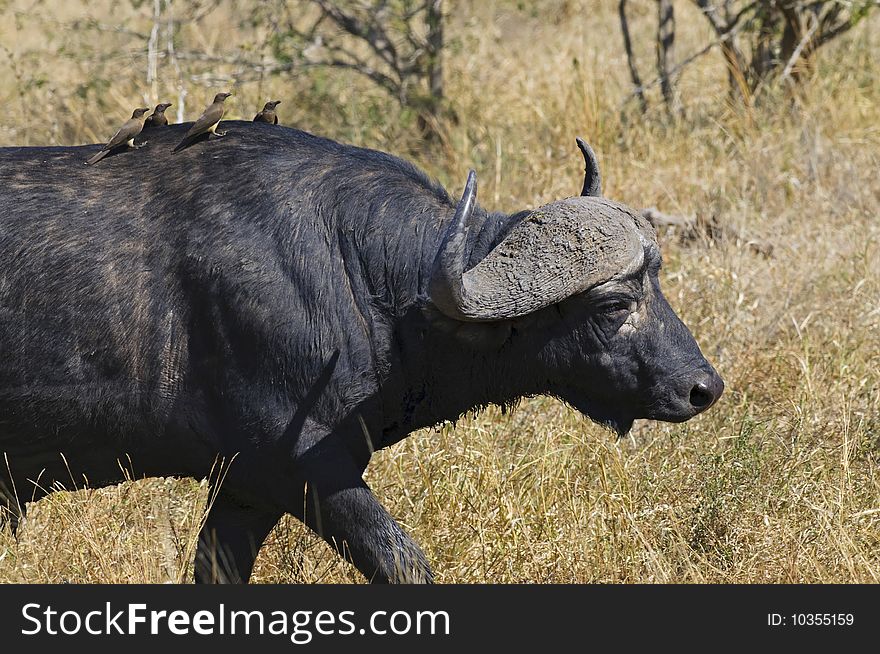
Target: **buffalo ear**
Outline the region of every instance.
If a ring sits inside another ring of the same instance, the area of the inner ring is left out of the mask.
[[[576,141],[585,161],[585,174],[583,188],[580,196],[588,196],[601,197],[601,177],[598,162],[595,154],[590,146],[581,138],[577,136]]]

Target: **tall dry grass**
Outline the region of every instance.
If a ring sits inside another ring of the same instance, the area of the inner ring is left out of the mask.
[[[511,416],[492,410],[450,426],[421,432],[375,457],[367,476],[380,499],[424,547],[441,582],[876,582],[880,576],[880,227],[880,78],[877,16],[823,52],[809,81],[793,95],[767,88],[751,107],[728,106],[724,70],[716,53],[688,66],[680,82],[687,115],[669,122],[658,108],[645,117],[622,105],[628,86],[613,2],[547,1],[521,10],[515,2],[459,2],[447,30],[453,38],[447,69],[449,100],[458,117],[443,143],[426,147],[415,138],[412,119],[359,79],[324,73],[238,85],[231,115],[249,117],[268,96],[280,96],[282,121],[328,136],[407,155],[458,192],[468,166],[478,169],[481,204],[508,211],[577,193],[581,167],[573,136],[585,135],[601,155],[607,195],[636,206],[656,206],[670,213],[715,218],[729,236],[684,243],[673,234],[662,235],[664,291],[728,383],[725,397],[712,411],[680,426],[640,421],[630,438],[619,441],[553,399],[528,399]],[[0,39],[13,66],[0,66],[0,143],[74,143],[103,140],[138,102],[174,96],[177,81],[163,63],[154,98],[144,82],[144,42],[120,32],[99,43],[52,25],[90,14],[147,30],[148,10],[135,17],[126,5],[68,3],[54,7],[42,2],[0,29]],[[142,480],[103,490],[56,493],[33,506],[19,538],[0,533],[0,580],[14,582],[159,582],[191,579],[191,553],[207,491],[195,480]],[[255,582],[359,581],[357,574],[294,520],[285,518],[273,532],[256,565]],[[260,38],[248,28],[224,31],[229,15],[185,34],[209,49]],[[702,23],[679,1],[679,55],[690,53],[709,38]],[[639,52],[650,58],[650,2],[634,20]],[[189,117],[195,115],[219,85],[189,86]],[[54,109],[42,123],[21,108],[48,105]],[[761,256],[746,246],[750,239],[773,245],[772,256]],[[112,86],[90,84],[113,68]],[[219,65],[217,77],[236,72]]]

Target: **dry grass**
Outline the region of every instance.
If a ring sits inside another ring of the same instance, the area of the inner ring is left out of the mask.
[[[547,2],[533,13],[501,1],[461,4],[450,30],[457,40],[449,62],[449,94],[461,122],[449,126],[449,142],[428,152],[412,136],[412,121],[359,81],[324,75],[241,85],[232,112],[247,117],[270,94],[283,98],[282,121],[337,138],[409,155],[457,192],[470,165],[479,172],[483,205],[510,210],[577,193],[581,166],[573,140],[580,133],[596,145],[604,165],[606,194],[636,206],[657,206],[666,212],[714,216],[743,237],[681,245],[674,237],[665,239],[663,281],[667,295],[727,381],[727,393],[714,410],[683,425],[639,422],[631,438],[619,442],[554,400],[530,399],[509,417],[492,410],[450,428],[423,431],[375,457],[367,476],[382,501],[424,547],[441,582],[876,582],[880,576],[880,434],[880,177],[880,48],[877,17],[822,53],[818,71],[793,100],[769,89],[752,110],[727,106],[720,58],[710,55],[687,69],[681,84],[689,114],[679,123],[619,110],[627,82],[612,2]],[[147,480],[98,491],[55,494],[34,505],[18,540],[0,532],[0,580],[14,582],[153,582],[191,579],[191,551],[207,490],[192,480]],[[18,67],[0,67],[0,103],[6,108],[50,101],[65,109],[43,127],[25,114],[5,112],[0,143],[69,143],[103,139],[140,98],[135,89],[143,86],[142,42],[115,35],[135,55],[115,60],[119,77],[112,89],[75,91],[89,81],[90,66],[61,58],[56,44],[83,45],[75,33],[40,44],[34,35],[50,13],[41,3],[22,20],[20,34],[0,33]],[[256,565],[255,582],[359,581],[355,572],[291,518],[274,530]],[[679,46],[682,57],[706,37],[702,25],[682,9]],[[772,257],[756,256],[743,241],[752,238],[773,243]],[[198,108],[214,90],[191,88],[190,99]],[[65,19],[86,9],[65,2]],[[634,25],[646,35],[651,30],[647,16]],[[37,61],[26,54],[34,47],[45,54]],[[220,42],[206,26],[203,40]]]

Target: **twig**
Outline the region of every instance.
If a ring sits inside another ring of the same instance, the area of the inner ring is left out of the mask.
[[[819,25],[818,21],[814,20],[811,26],[804,35],[792,54],[781,75],[781,80],[785,81],[790,79],[791,73],[803,50],[809,41],[810,41],[817,30]]]
[[[724,43],[734,38],[742,26],[738,26],[733,29],[700,50],[694,53],[669,70],[667,76],[671,78],[678,74],[683,68],[691,63],[695,60],[711,51],[715,47]],[[638,87],[628,94],[621,104],[621,106],[626,105],[629,101],[643,93],[647,90],[663,82],[663,76],[658,76],[649,82]]]
[[[381,18],[383,6],[374,7],[367,13],[371,18],[367,25],[356,16],[346,13],[334,3],[323,0],[313,0],[314,3],[342,29],[352,35],[361,38],[392,70],[399,71],[399,63],[397,53],[381,22]]]

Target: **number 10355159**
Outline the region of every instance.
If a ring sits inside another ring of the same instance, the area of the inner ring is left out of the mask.
[[[794,613],[786,615],[775,613],[767,613],[767,622],[768,626],[796,626],[800,627],[819,626],[851,626],[855,623],[854,615],[850,613]]]

